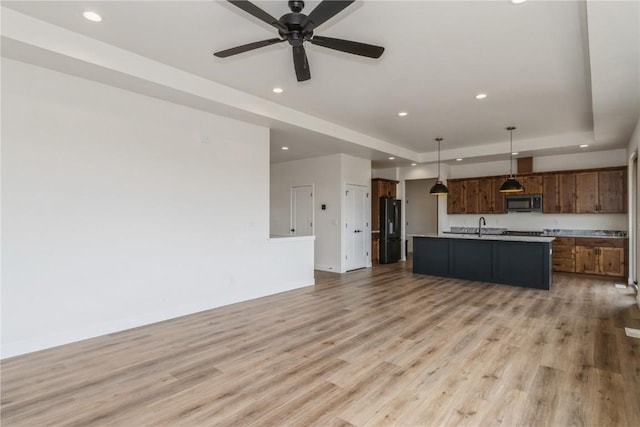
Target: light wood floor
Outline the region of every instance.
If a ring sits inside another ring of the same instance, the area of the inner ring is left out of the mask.
[[[615,288],[612,281],[557,274],[551,292],[412,274],[407,262],[339,275],[317,272],[315,286],[242,303],[2,361],[2,426],[76,425],[81,426],[222,425],[429,426],[444,425],[505,426],[528,425],[640,426],[640,339],[625,337],[624,326],[640,328],[640,314],[631,290]]]

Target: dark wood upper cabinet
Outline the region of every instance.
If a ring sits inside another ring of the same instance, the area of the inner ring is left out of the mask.
[[[470,214],[475,214],[479,213],[479,187],[480,179],[470,179],[465,181],[465,213]]]
[[[579,172],[575,174],[576,186],[576,213],[594,213],[598,211],[598,171],[589,171],[587,172]]]
[[[556,174],[551,174],[543,176],[543,213],[561,213],[561,208],[559,192],[559,176]]]
[[[450,214],[465,214],[465,186],[463,180],[456,180],[454,181],[448,181],[447,185],[449,192],[446,197],[447,197],[447,212]]]
[[[576,213],[576,178],[575,173],[561,173],[557,175],[559,188],[558,195],[560,206],[560,213]],[[543,195],[543,201],[544,199],[544,193]]]
[[[371,201],[371,230],[376,233],[379,229],[379,218],[380,206],[379,199],[382,197],[389,197],[396,198],[397,193],[396,188],[398,181],[379,178],[374,178],[372,181],[371,190],[372,194]],[[377,253],[372,251],[372,254]]]
[[[576,212],[581,213],[589,212],[608,213],[627,213],[626,168],[620,168],[618,169],[611,169],[576,173]]]
[[[478,213],[493,213],[494,207],[494,191],[493,180],[490,178],[481,178],[478,182]]]
[[[576,171],[549,172],[519,175],[517,178],[525,188],[524,194],[543,194],[543,213],[627,213],[627,180],[626,167],[611,168]],[[498,191],[505,178],[494,176],[474,178],[448,180],[447,213],[452,214],[491,214],[505,213],[504,194]]]
[[[575,189],[575,173],[558,173],[556,174],[547,174],[543,175],[543,213],[574,213],[576,200]]]
[[[542,194],[543,188],[543,182],[542,175],[536,174],[529,175],[523,175],[519,177],[516,177],[524,187],[524,192],[521,194]]]
[[[598,172],[598,212],[605,213],[614,213],[627,212],[627,202],[626,181],[627,177],[626,170],[605,170]]]
[[[501,193],[499,190],[502,185],[504,178],[492,178],[493,196],[493,208],[492,213],[501,214],[506,213],[505,208],[505,193]]]

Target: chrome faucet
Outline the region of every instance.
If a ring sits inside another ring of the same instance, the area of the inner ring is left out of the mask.
[[[484,217],[480,217],[479,219],[478,236],[479,237],[481,237],[482,233],[482,225],[485,225],[486,227],[486,222]]]

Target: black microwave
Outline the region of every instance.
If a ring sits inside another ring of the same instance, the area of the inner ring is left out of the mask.
[[[542,204],[542,194],[508,194],[505,198],[505,207],[507,212],[542,212],[543,207]]]

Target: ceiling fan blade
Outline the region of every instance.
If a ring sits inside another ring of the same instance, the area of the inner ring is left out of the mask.
[[[286,41],[284,39],[274,38],[275,39],[270,39],[251,43],[239,46],[214,53],[214,56],[221,58],[225,58],[234,55],[242,53],[259,48]]]
[[[286,35],[289,32],[287,27],[279,22],[279,20],[272,16],[268,13],[255,5],[249,1],[245,0],[226,0],[230,3],[246,12],[255,17],[285,33]]]
[[[373,58],[379,58],[384,51],[383,47],[357,42],[346,40],[319,36],[315,36],[309,41],[313,44],[324,47],[344,52],[358,55]]]
[[[337,1],[339,0],[325,0],[319,4],[314,9],[305,19],[301,24],[301,27],[306,31],[310,31],[319,26],[326,21],[336,15],[356,0]]]
[[[298,82],[305,81],[311,78],[309,66],[306,54],[304,47],[301,45],[299,46],[293,46],[293,56],[294,66]]]

